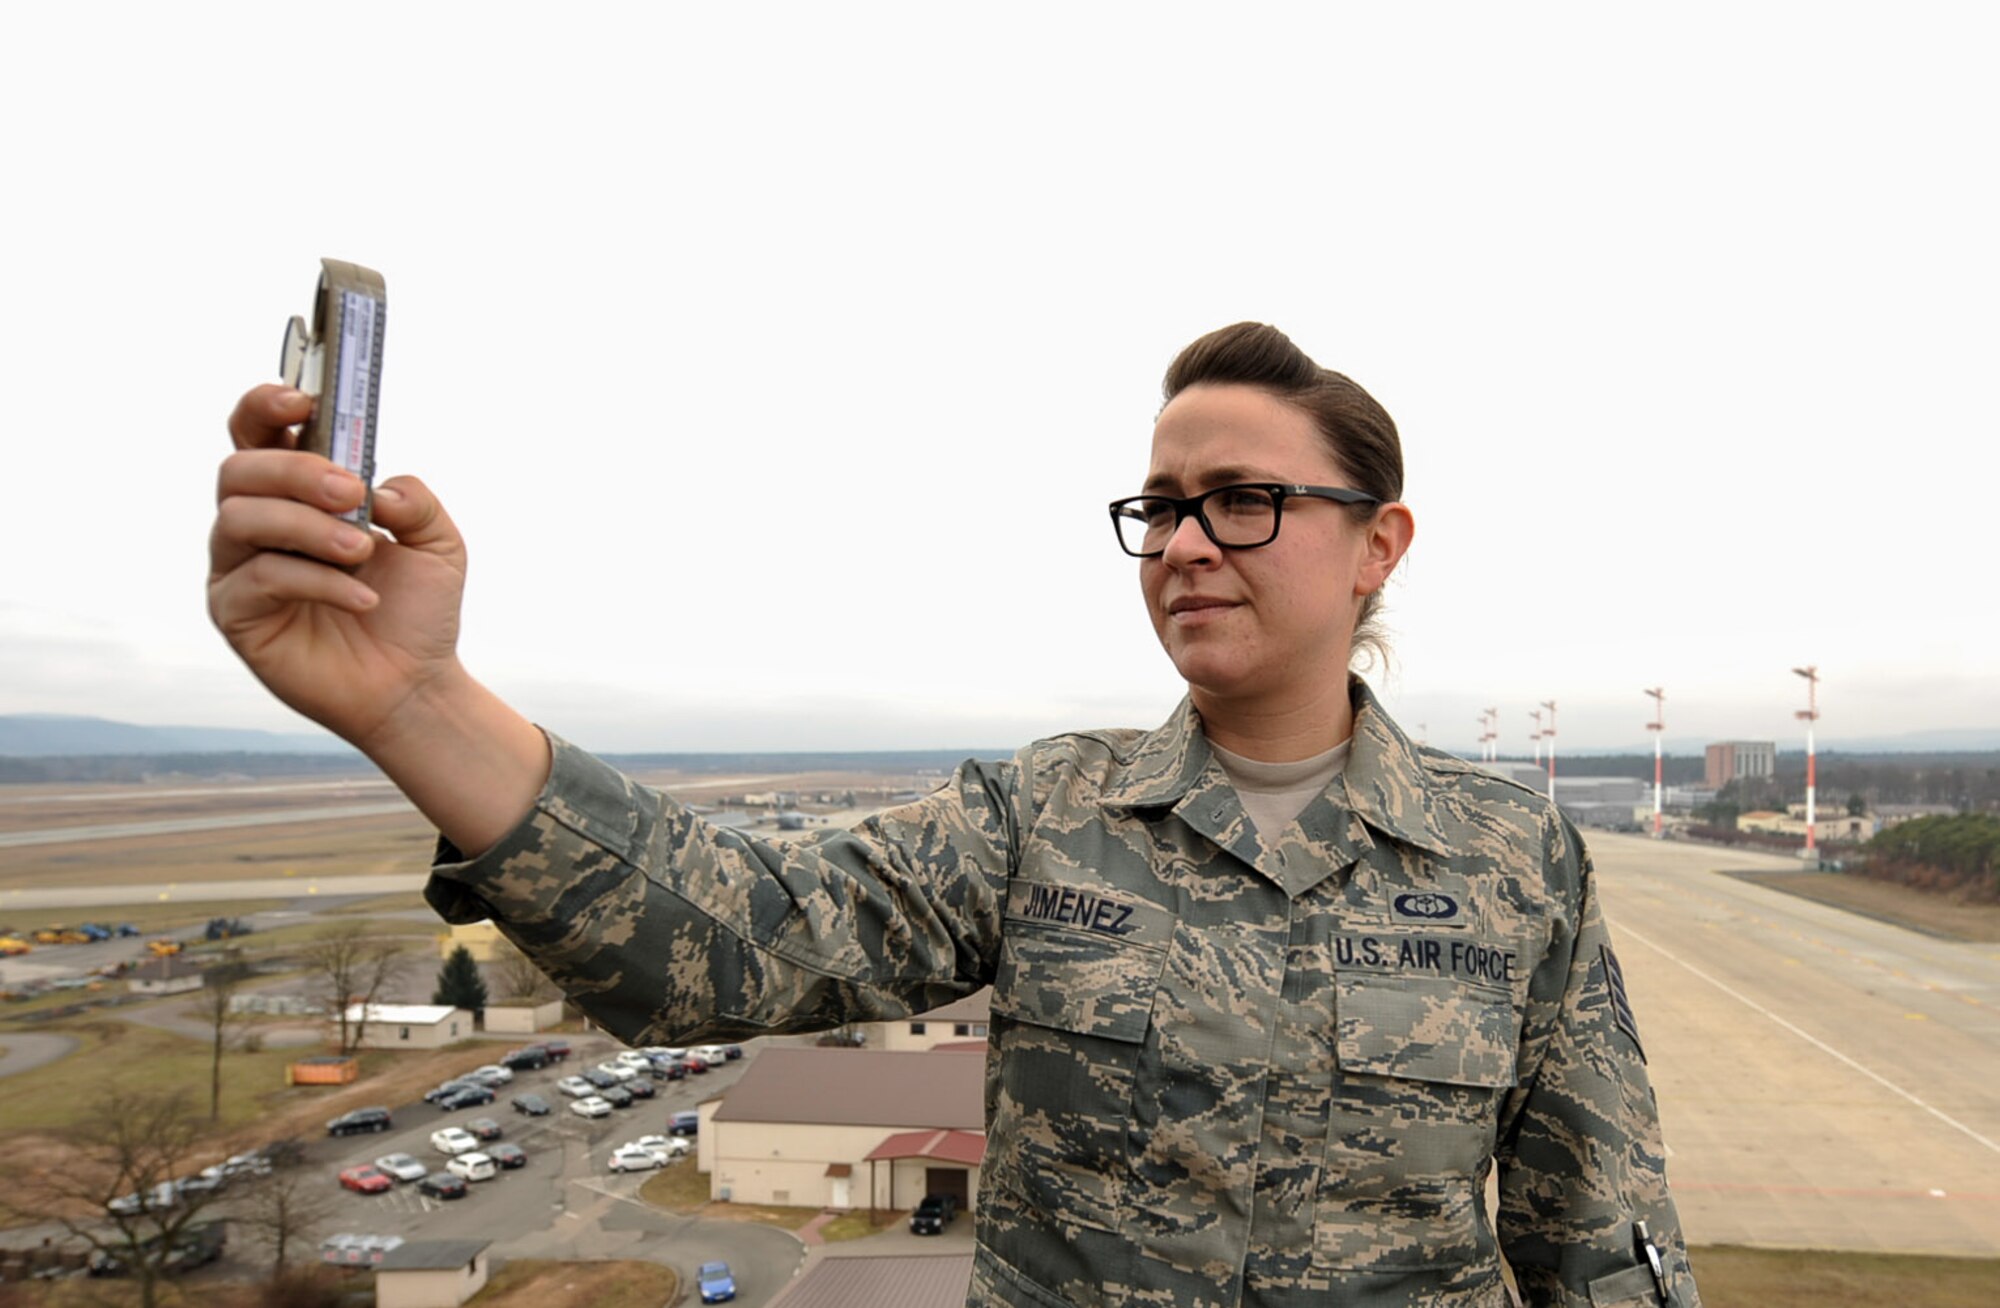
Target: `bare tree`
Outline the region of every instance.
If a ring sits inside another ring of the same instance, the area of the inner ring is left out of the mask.
[[[232,951],[204,975],[205,987],[193,1007],[211,1031],[211,1073],[209,1119],[211,1123],[219,1121],[222,1062],[225,1053],[239,1045],[242,1030],[247,1023],[247,1016],[233,1010],[233,1002],[249,972],[238,951]]]
[[[292,1161],[280,1161],[271,1171],[233,1189],[231,1207],[234,1220],[258,1233],[271,1250],[273,1280],[286,1276],[290,1251],[307,1233],[330,1215],[334,1192],[328,1188],[322,1175],[312,1174]]]
[[[561,992],[544,972],[518,948],[507,942],[495,944],[493,960],[490,966],[502,1000],[542,1003],[559,998]]]
[[[397,978],[403,962],[398,942],[369,937],[366,923],[353,922],[330,929],[306,946],[302,957],[307,968],[315,975],[339,1026],[339,1055],[350,1056],[363,1042],[370,1009]]]
[[[131,1277],[141,1308],[157,1308],[162,1281],[188,1258],[190,1250],[210,1240],[219,1248],[220,1226],[216,1221],[220,1188],[198,1177],[194,1166],[205,1142],[203,1125],[180,1094],[151,1095],[117,1092],[98,1100],[82,1125],[69,1134],[73,1152],[63,1166],[18,1175],[0,1195],[0,1212],[19,1222],[54,1222],[91,1248],[94,1261]]]

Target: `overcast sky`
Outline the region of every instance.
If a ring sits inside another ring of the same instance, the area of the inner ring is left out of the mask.
[[[2000,724],[1994,561],[2000,286],[1993,8],[1976,4],[1429,5],[341,5],[11,6],[0,19],[9,487],[0,591],[0,710],[297,731],[207,623],[201,585],[224,418],[240,390],[273,376],[285,319],[307,311],[321,255],[379,268],[390,291],[379,467],[426,478],[467,533],[473,560],[462,653],[475,672],[553,730],[600,750],[1003,747],[1067,727],[1157,724],[1181,695],[1102,506],[1139,485],[1163,367],[1186,340],[1237,319],[1265,319],[1373,391],[1400,423],[1418,537],[1388,600],[1396,662],[1372,677],[1405,727],[1470,752],[1480,708],[1498,706],[1505,748],[1526,752],[1536,702],[1557,700],[1563,747],[1647,746],[1648,686],[1666,687],[1669,736],[1800,739],[1798,663],[1822,670],[1822,739]]]

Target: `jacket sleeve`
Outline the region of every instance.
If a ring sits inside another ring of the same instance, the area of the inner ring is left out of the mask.
[[[629,1044],[672,1043],[824,1029],[846,1022],[893,1018],[939,1006],[989,983],[997,960],[1002,898],[1012,847],[1012,766],[965,763],[946,786],[919,802],[878,814],[850,831],[829,831],[792,843],[769,842],[708,824],[666,795],[635,782],[552,734],[552,775],[530,814],[492,849],[470,861],[442,840],[425,896],[447,922],[462,923],[488,918],[597,1023]]]
[[[1547,835],[1551,887],[1564,907],[1546,956],[1531,981],[1519,1084],[1504,1106],[1496,1159],[1501,1173],[1497,1235],[1527,1305],[1555,1308],[1700,1308],[1668,1182],[1657,1111],[1639,1035],[1599,903],[1594,869],[1573,826],[1552,814]],[[1643,1221],[1662,1261],[1669,1296],[1662,1300],[1634,1229]]]

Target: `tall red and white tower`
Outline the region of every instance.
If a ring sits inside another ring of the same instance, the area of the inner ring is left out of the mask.
[[[1548,771],[1548,799],[1554,804],[1556,795],[1556,701],[1543,701],[1539,706],[1548,713],[1548,725],[1545,732],[1548,739],[1547,767]]]
[[[1663,688],[1649,688],[1643,692],[1655,700],[1654,720],[1646,726],[1654,734],[1655,748],[1655,770],[1653,834],[1657,840],[1663,835],[1663,753],[1662,736],[1664,729]]]
[[[1820,715],[1816,704],[1816,690],[1818,678],[1816,664],[1800,668],[1792,668],[1793,673],[1808,681],[1809,703],[1806,710],[1796,712],[1795,717],[1806,722],[1808,759],[1806,789],[1806,830],[1805,851],[1810,858],[1816,851],[1815,819],[1816,763],[1814,725]]]

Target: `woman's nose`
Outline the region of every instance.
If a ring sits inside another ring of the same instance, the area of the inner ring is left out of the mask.
[[[1162,555],[1163,561],[1174,567],[1204,566],[1215,562],[1219,554],[1219,549],[1210,538],[1195,515],[1190,513],[1182,518],[1169,538]]]

